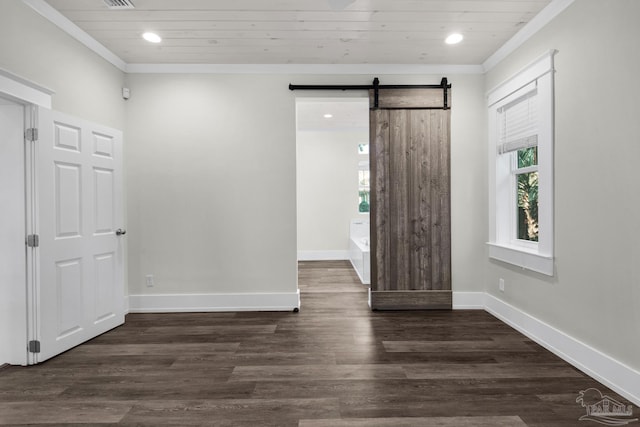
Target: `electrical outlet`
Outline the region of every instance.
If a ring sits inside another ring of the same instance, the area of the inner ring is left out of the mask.
[[[153,287],[154,285],[154,276],[152,275],[147,275],[145,276],[146,282],[146,286],[149,287]]]
[[[499,281],[499,290],[502,292],[504,292],[505,288],[505,284],[504,279],[500,278]]]

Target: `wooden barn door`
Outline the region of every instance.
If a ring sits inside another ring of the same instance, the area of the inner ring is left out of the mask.
[[[450,110],[441,108],[444,104],[444,89],[378,89],[378,108],[374,107],[374,90],[370,91],[370,145],[371,187],[371,245],[372,255],[371,288],[371,308],[382,310],[407,309],[451,309],[451,285],[450,181]]]

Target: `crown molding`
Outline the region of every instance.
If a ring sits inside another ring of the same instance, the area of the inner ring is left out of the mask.
[[[518,48],[550,22],[576,0],[552,0],[549,4],[510,39],[493,54],[482,64],[483,72],[488,72]]]
[[[333,74],[356,75],[368,74],[385,75],[392,75],[463,74],[483,74],[482,65],[445,65],[395,64],[127,64],[125,72],[130,73],[189,74],[320,74]]]

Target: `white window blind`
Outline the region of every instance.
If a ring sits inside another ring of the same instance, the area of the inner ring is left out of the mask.
[[[499,139],[497,147],[499,154],[507,153],[538,145],[538,133],[537,90],[535,87],[498,109],[498,121]]]

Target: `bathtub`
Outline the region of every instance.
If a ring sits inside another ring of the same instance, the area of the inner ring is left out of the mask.
[[[349,251],[351,263],[360,279],[363,284],[370,284],[370,254],[369,237],[370,227],[368,219],[353,219],[350,224],[350,249]]]

